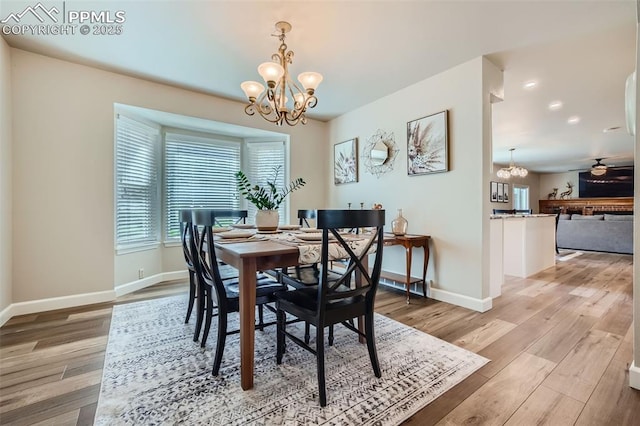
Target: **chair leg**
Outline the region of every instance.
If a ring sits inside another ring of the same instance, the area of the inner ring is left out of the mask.
[[[259,318],[258,329],[261,331],[265,330],[264,329],[264,319],[263,317],[264,313],[263,309],[263,305],[258,305],[258,312]]]
[[[212,374],[217,377],[221,364],[223,354],[226,341],[227,329],[227,315],[219,312],[218,316],[218,320],[217,341],[213,367]]]
[[[286,325],[286,316],[284,310],[277,310],[276,317],[277,315],[277,348],[276,361],[279,366],[282,362],[282,358],[285,350],[285,335],[284,333]]]
[[[365,331],[368,351],[375,376],[379,378],[381,377],[381,372],[378,359],[377,354],[375,343],[374,322],[373,312],[370,312],[365,315]]]
[[[207,340],[210,329],[212,319],[213,315],[213,302],[209,293],[206,298],[206,312],[205,325],[201,341],[201,347],[204,348]],[[219,312],[219,316],[225,316]],[[220,330],[217,332],[220,333]],[[226,322],[226,317],[225,320]]]
[[[305,331],[304,340],[305,344],[309,344],[310,340],[310,324],[307,322],[305,322]]]
[[[185,320],[185,324],[188,323],[191,315],[196,297],[195,275],[193,271],[189,270],[189,299],[187,311]]]
[[[326,404],[325,372],[324,363],[324,329],[319,323],[316,327],[316,346],[317,368],[318,387],[319,391],[320,406],[325,408]]]
[[[195,330],[193,340],[196,343],[199,339],[200,333],[202,326],[205,310],[206,309],[205,302],[205,298],[203,286],[199,283],[198,283],[196,278],[197,302],[197,314]]]
[[[329,346],[333,346],[334,340],[334,325],[330,325],[329,328],[328,342]]]

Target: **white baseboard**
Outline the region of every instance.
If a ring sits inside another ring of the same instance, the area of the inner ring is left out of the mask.
[[[430,298],[459,306],[479,312],[486,312],[492,308],[492,300],[490,297],[483,299],[478,299],[463,295],[432,287],[430,287]]]
[[[115,287],[115,291],[116,297],[119,297],[161,282],[183,279],[188,278],[188,272],[185,270],[181,271],[177,271],[161,273],[127,283]]]
[[[640,390],[640,367],[636,366],[634,362],[633,361],[631,365],[629,368],[629,386],[635,389],[636,389]]]
[[[143,279],[118,286],[113,290],[92,293],[72,295],[31,301],[14,303],[10,305],[0,312],[0,326],[4,325],[11,317],[21,315],[37,313],[52,310],[70,308],[79,306],[112,301],[118,297],[146,287],[166,281],[176,280],[188,278],[188,272],[185,270],[157,274]]]
[[[115,292],[112,290],[99,292],[73,295],[22,302],[13,303],[0,313],[0,325],[2,325],[12,317],[14,316],[38,313],[52,310],[69,308],[83,305],[87,305],[112,301],[115,299]]]

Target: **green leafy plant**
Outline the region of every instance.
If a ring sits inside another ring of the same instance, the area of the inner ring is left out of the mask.
[[[289,194],[307,184],[302,178],[298,178],[292,181],[287,185],[282,188],[277,188],[276,183],[278,180],[278,176],[281,170],[281,165],[273,168],[272,175],[267,180],[265,186],[255,185],[251,184],[248,178],[242,171],[238,171],[235,175],[238,189],[243,196],[259,210],[276,210]]]

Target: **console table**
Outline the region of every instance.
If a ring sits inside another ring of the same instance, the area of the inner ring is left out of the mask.
[[[401,236],[390,234],[385,234],[385,245],[400,245],[405,248],[406,266],[406,274],[404,275],[386,271],[381,271],[381,277],[394,281],[405,284],[407,296],[407,304],[409,304],[410,298],[410,286],[414,283],[421,283],[424,297],[427,298],[426,287],[426,277],[429,255],[429,245],[430,236],[426,235],[422,235],[408,234]],[[411,276],[412,252],[414,247],[422,247],[424,252],[423,271],[422,278],[414,277]]]

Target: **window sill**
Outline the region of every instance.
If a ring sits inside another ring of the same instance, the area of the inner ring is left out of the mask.
[[[116,255],[123,255],[132,253],[137,252],[157,249],[160,245],[159,241],[153,243],[149,243],[137,245],[133,245],[121,247],[116,247]]]
[[[169,248],[182,246],[182,243],[179,241],[165,241],[163,244],[165,248]]]

